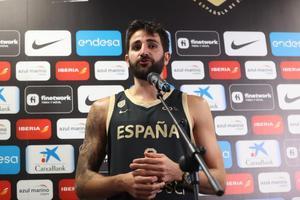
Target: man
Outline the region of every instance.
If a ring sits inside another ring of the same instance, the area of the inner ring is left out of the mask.
[[[134,86],[116,95],[96,101],[92,106],[87,118],[85,139],[80,149],[76,174],[76,189],[78,196],[85,199],[92,198],[127,199],[161,199],[165,200],[192,199],[192,194],[183,185],[185,173],[179,167],[178,160],[183,153],[182,139],[177,128],[157,98],[157,89],[146,81],[147,75],[151,72],[161,73],[164,66],[168,64],[170,59],[168,35],[165,30],[158,24],[151,22],[135,20],[130,24],[126,34],[126,51],[125,60],[129,63],[130,69],[134,77]],[[225,174],[222,157],[215,136],[211,113],[206,101],[200,97],[184,94],[176,89],[170,92],[164,93],[163,97],[177,119],[188,122],[184,128],[198,147],[202,146],[206,148],[204,158],[212,174],[224,188]],[[199,192],[208,193],[213,193],[206,177],[203,172],[199,172],[200,180]],[[99,168],[107,152],[109,167],[109,176],[104,176],[98,173]]]

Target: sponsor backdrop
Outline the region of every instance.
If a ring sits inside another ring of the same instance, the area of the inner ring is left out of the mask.
[[[135,0],[125,1],[109,0],[0,0],[0,199],[41,200],[55,199],[72,200],[77,199],[74,190],[74,178],[79,147],[84,137],[84,129],[90,105],[97,99],[110,95],[130,87],[133,79],[124,60],[124,43],[125,29],[130,20],[137,18],[161,21],[168,30],[171,43],[172,61],[165,69],[163,75],[174,87],[191,94],[201,96],[207,100],[213,113],[216,134],[222,151],[227,173],[227,186],[226,195],[220,198],[213,196],[201,196],[201,199],[252,200],[300,200],[300,40],[300,15],[298,11],[300,4],[299,0],[173,0],[147,1]],[[105,163],[99,171],[106,173]]]

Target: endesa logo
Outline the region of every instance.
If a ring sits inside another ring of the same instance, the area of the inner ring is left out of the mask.
[[[18,174],[20,171],[20,150],[18,146],[0,146],[0,174]]]
[[[288,118],[288,126],[289,132],[291,132],[293,134],[300,134],[300,115],[289,115]]]
[[[0,61],[0,81],[8,81],[11,77],[11,64],[9,62],[5,61]]]
[[[270,38],[272,53],[275,56],[300,56],[300,33],[292,32],[274,32],[270,33]]]
[[[76,195],[75,188],[75,179],[63,179],[59,181],[59,198],[62,200],[79,200],[78,196]]]
[[[250,194],[254,192],[254,182],[253,177],[251,174],[247,173],[241,173],[237,174],[227,174],[226,177],[226,187],[225,194],[228,195],[229,195]]]
[[[241,74],[240,63],[237,61],[210,61],[209,64],[209,72],[211,79],[224,80],[236,80],[241,78]]]
[[[54,174],[69,173],[73,173],[74,169],[74,149],[72,145],[66,145],[30,145],[26,147],[26,172],[30,174]]]
[[[51,122],[49,119],[18,119],[16,123],[16,137],[21,140],[37,140],[48,139],[50,138],[52,133]]]
[[[90,76],[90,67],[88,62],[86,61],[58,61],[56,64],[56,79],[59,80],[64,81],[83,80],[88,80]]]
[[[300,78],[300,61],[284,61],[280,63],[281,74],[284,79],[299,80]]]
[[[118,56],[122,54],[122,46],[121,33],[118,31],[110,31],[106,30],[102,31],[95,31],[81,30],[83,31],[78,31],[76,34],[76,51],[79,56]]]
[[[279,115],[264,115],[260,116],[253,116],[251,120],[252,122],[252,127],[254,134],[261,135],[277,135],[282,134],[284,129],[283,124],[283,120],[281,116]]]
[[[226,169],[231,168],[232,166],[232,152],[230,143],[227,141],[218,141],[218,145],[219,145],[221,150],[224,162],[224,165]]]
[[[11,183],[8,181],[4,180],[0,180],[0,199],[3,200],[11,200]]]

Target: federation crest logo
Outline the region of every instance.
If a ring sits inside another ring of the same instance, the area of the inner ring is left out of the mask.
[[[233,9],[237,7],[243,0],[191,0],[195,3],[201,8],[207,11],[211,14],[218,16],[226,15],[228,13]]]

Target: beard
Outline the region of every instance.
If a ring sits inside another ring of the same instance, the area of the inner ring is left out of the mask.
[[[156,62],[152,59],[147,56],[146,58],[150,60],[151,60],[152,64],[151,66],[144,67],[139,64],[140,59],[133,63],[130,60],[129,63],[129,68],[134,77],[135,77],[138,79],[144,80],[147,81],[147,77],[149,73],[154,72],[160,74],[161,74],[162,70],[163,70],[164,62],[164,56],[163,56]]]

